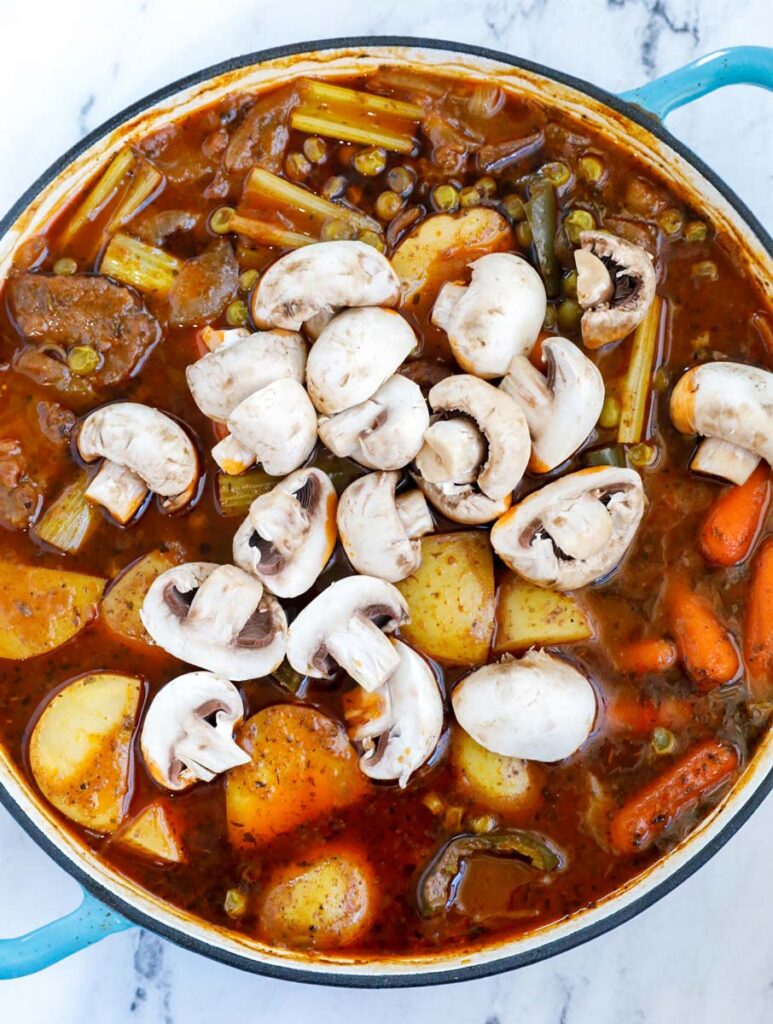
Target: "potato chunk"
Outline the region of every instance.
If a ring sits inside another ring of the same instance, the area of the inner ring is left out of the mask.
[[[115,842],[130,851],[152,860],[167,863],[181,863],[184,859],[184,852],[171,815],[161,802],[155,802],[148,805],[137,815],[125,824],[115,836]]]
[[[105,672],[86,675],[68,684],[51,699],[35,725],[30,741],[29,756],[32,773],[41,791],[51,804],[73,821],[96,832],[111,833],[120,825],[128,803],[131,771],[132,741],[143,685],[137,677]]]
[[[505,812],[531,812],[541,800],[542,772],[537,764],[517,758],[503,756],[489,751],[480,745],[461,728],[455,727],[452,737],[450,760],[451,766],[463,789],[467,789],[475,800],[490,809]]]
[[[154,644],[140,620],[140,611],[145,597],[153,581],[164,572],[182,561],[181,554],[175,549],[152,551],[129,566],[112,582],[101,603],[101,613],[105,622],[112,631],[128,639],[140,641],[149,645]]]
[[[226,778],[226,807],[230,840],[237,847],[249,848],[267,842],[305,822],[326,813],[349,806],[364,797],[369,787],[365,776],[359,771],[357,755],[342,727],[313,708],[294,704],[282,704],[263,709],[249,719],[239,730],[237,741],[252,757],[251,763],[231,769]]]
[[[270,879],[260,911],[260,924],[271,942],[292,947],[327,949],[346,946],[359,939],[369,928],[373,919],[376,888],[375,874],[361,850],[338,845],[322,848],[303,860],[292,863],[276,871]]]
[[[107,581],[100,577],[73,572],[21,565],[10,562],[0,562],[0,657],[16,660],[24,660],[53,650],[67,642],[95,617],[98,603]]]
[[[422,561],[416,572],[397,585],[409,605],[412,621],[400,629],[402,637],[426,655],[449,664],[480,664],[487,660],[494,628],[494,576],[492,551],[487,534],[479,530],[426,536],[421,541]]]
[[[494,652],[499,653],[525,650],[532,646],[553,645],[576,642],[590,638],[593,634],[593,628],[589,617],[577,601],[568,595],[537,586],[523,579],[514,573],[508,573],[500,584],[497,595],[496,620],[496,633],[494,643]]]

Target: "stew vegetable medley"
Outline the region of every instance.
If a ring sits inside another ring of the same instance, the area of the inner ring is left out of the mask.
[[[42,232],[19,245],[3,288],[0,432],[0,740],[62,821],[116,870],[186,911],[275,946],[362,956],[477,948],[561,918],[600,900],[665,855],[720,801],[753,755],[773,708],[773,543],[769,515],[773,445],[773,329],[768,308],[729,238],[679,194],[579,121],[491,85],[385,67],[370,76],[337,83],[304,79],[259,95],[233,95],[122,148]]]

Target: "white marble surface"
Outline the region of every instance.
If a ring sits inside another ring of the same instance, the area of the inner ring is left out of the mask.
[[[468,1024],[629,1024],[670,1024],[674,1021],[766,1023],[773,1020],[773,951],[770,874],[773,849],[773,801],[769,801],[709,865],[655,907],[608,936],[544,963],[498,978],[442,988],[388,992],[335,991],[251,977],[203,959],[137,930],[115,936],[36,976],[0,985],[0,1021],[4,1024],[129,1024],[209,1024],[213,1020],[352,1022],[357,1020]],[[0,208],[5,209],[57,155],[111,114],[172,79],[235,54],[298,40],[344,35],[405,33],[490,45],[590,79],[612,90],[627,89],[718,47],[751,42],[773,44],[771,0],[475,0],[281,0],[79,0],[0,1],[0,94],[18,101],[3,107],[3,146],[0,152]],[[670,118],[670,127],[725,177],[763,221],[773,229],[771,96],[740,86],[705,99]],[[0,936],[19,934],[76,905],[77,887],[0,809]]]

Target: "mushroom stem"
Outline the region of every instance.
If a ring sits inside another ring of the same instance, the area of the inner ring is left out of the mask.
[[[263,587],[260,581],[232,565],[223,565],[216,568],[198,587],[191,603],[187,618],[189,625],[199,631],[201,635],[219,644],[231,644],[238,636],[259,605],[263,594]]]
[[[453,313],[461,299],[467,293],[467,286],[463,284],[454,282],[447,282],[441,287],[431,313],[431,321],[447,333]]]
[[[279,554],[286,558],[290,557],[301,545],[309,528],[310,518],[308,513],[293,494],[275,487],[272,491],[256,498],[250,509],[249,518],[254,529],[264,540],[268,541]]]
[[[228,724],[221,728],[218,722],[213,728],[203,717],[193,717],[186,725],[185,733],[177,743],[175,751],[177,758],[195,778],[208,783],[218,774],[242,764],[250,763],[250,757],[235,741],[231,735],[232,726]],[[222,713],[218,712],[215,718],[220,719]]]
[[[321,440],[339,458],[350,457],[359,444],[361,436],[366,432],[373,429],[383,411],[381,406],[371,398],[331,417],[319,417],[319,432]]]
[[[713,437],[707,437],[701,441],[690,463],[690,468],[695,472],[719,477],[738,485],[744,484],[754,471],[761,460],[760,456],[738,445]]]
[[[87,499],[104,507],[122,526],[131,520],[149,493],[148,489],[141,477],[129,469],[106,459],[84,493]]]
[[[395,503],[398,515],[409,538],[414,539],[434,531],[434,523],[425,497],[419,489],[413,489],[398,496]]]
[[[545,529],[562,552],[572,558],[579,559],[589,558],[605,547],[612,537],[612,520],[603,503],[591,495],[585,494],[573,501],[564,503],[546,513],[543,521]]]
[[[326,646],[329,653],[346,673],[367,691],[371,692],[383,686],[399,665],[399,655],[389,640],[369,617],[358,612],[351,619],[348,624],[329,633],[326,640]]]
[[[248,448],[241,444],[232,434],[228,434],[216,445],[211,450],[212,457],[223,472],[233,476],[242,474],[254,464],[255,460],[254,453]]]
[[[553,394],[544,376],[530,361],[526,356],[518,355],[512,360],[508,372],[500,384],[500,388],[518,402],[524,412],[532,437],[543,430],[547,424],[553,399]]]
[[[574,254],[577,273],[577,300],[584,309],[609,302],[614,294],[614,283],[610,274],[602,260],[589,250],[580,248]]]
[[[485,438],[476,425],[468,419],[458,417],[433,423],[424,433],[424,443],[417,456],[415,462],[424,479],[431,483],[474,483],[486,455]]]

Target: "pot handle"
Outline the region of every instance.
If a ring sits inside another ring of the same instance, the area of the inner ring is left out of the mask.
[[[721,87],[736,84],[751,84],[773,90],[773,48],[757,46],[741,46],[716,51],[706,55],[687,65],[641,86],[621,94],[621,98],[643,108],[662,120],[672,111]]]
[[[100,902],[84,889],[83,900],[76,909],[64,916],[24,935],[14,938],[0,939],[0,979],[10,979],[24,976],[37,972],[110,935],[133,927],[132,923]]]

